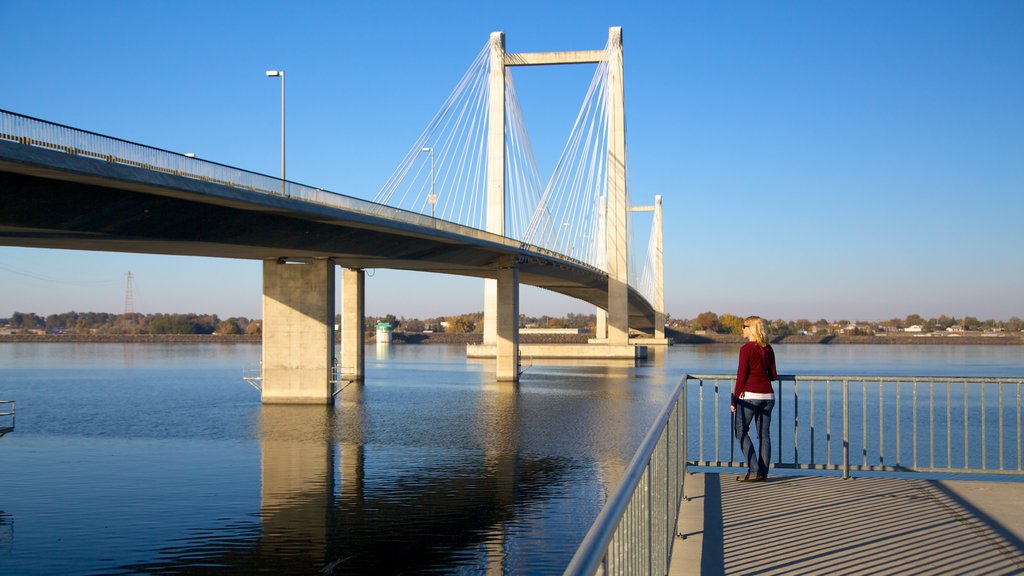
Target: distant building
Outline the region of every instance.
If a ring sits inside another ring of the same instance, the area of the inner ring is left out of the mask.
[[[571,334],[573,335],[580,334],[580,329],[576,328],[519,328],[519,335],[528,334],[559,334],[566,335]]]
[[[375,338],[376,343],[381,344],[387,344],[391,342],[393,334],[393,326],[388,322],[381,321],[376,323]]]
[[[903,329],[904,332],[920,333],[924,331],[922,326],[920,325],[913,325]]]

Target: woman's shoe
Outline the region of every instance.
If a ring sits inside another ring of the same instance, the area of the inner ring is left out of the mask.
[[[742,482],[749,482],[756,481],[756,478],[752,476],[750,472],[748,472],[743,476],[739,476],[737,477],[737,481]]]

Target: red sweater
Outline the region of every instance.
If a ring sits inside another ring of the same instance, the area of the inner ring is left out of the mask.
[[[771,382],[778,379],[774,353],[770,344],[763,348],[755,342],[747,342],[740,350],[738,367],[733,399],[733,403],[746,391],[758,393],[773,393]]]

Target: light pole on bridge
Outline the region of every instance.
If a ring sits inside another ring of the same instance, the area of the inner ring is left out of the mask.
[[[435,184],[434,163],[434,151],[433,147],[422,147],[420,152],[428,152],[430,156],[431,168],[431,181],[430,192],[427,199],[431,209],[431,217],[434,218],[435,207],[437,199],[434,188]]]
[[[282,195],[287,196],[286,185],[285,158],[285,72],[282,70],[266,70],[266,77],[280,77],[281,81],[281,177]]]

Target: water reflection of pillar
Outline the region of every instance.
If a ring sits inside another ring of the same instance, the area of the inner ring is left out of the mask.
[[[502,509],[512,506],[517,500],[517,491],[520,413],[518,384],[513,382],[500,382],[483,387],[480,398],[480,408],[477,412],[477,435],[484,450],[484,467],[491,472],[495,482],[494,490],[495,508]],[[485,542],[487,574],[504,574],[505,531],[502,522],[491,525],[491,532]]]
[[[271,405],[263,404],[260,421],[260,441],[262,453],[262,487],[261,516],[264,542],[272,540],[279,546],[292,542],[309,542],[307,550],[325,550],[329,531],[327,511],[333,507],[334,457],[330,435],[333,409],[328,406],[304,405]]]
[[[594,455],[599,477],[610,495],[620,484],[632,453],[637,446],[622,448],[622,440],[633,437],[632,428],[636,426],[646,427],[632,419],[633,411],[621,409],[625,406],[630,406],[632,402],[633,388],[637,383],[633,380],[635,371],[629,366],[609,363],[597,369],[596,380],[603,383],[603,394],[608,400],[598,404],[600,408],[596,415],[599,420],[593,427],[600,434],[594,446],[598,451]]]
[[[342,505],[362,505],[364,497],[364,473],[365,469],[363,407],[363,383],[357,382],[346,386],[340,393],[337,400],[341,413],[338,420],[341,427],[338,439],[341,454],[340,469],[340,494]]]

